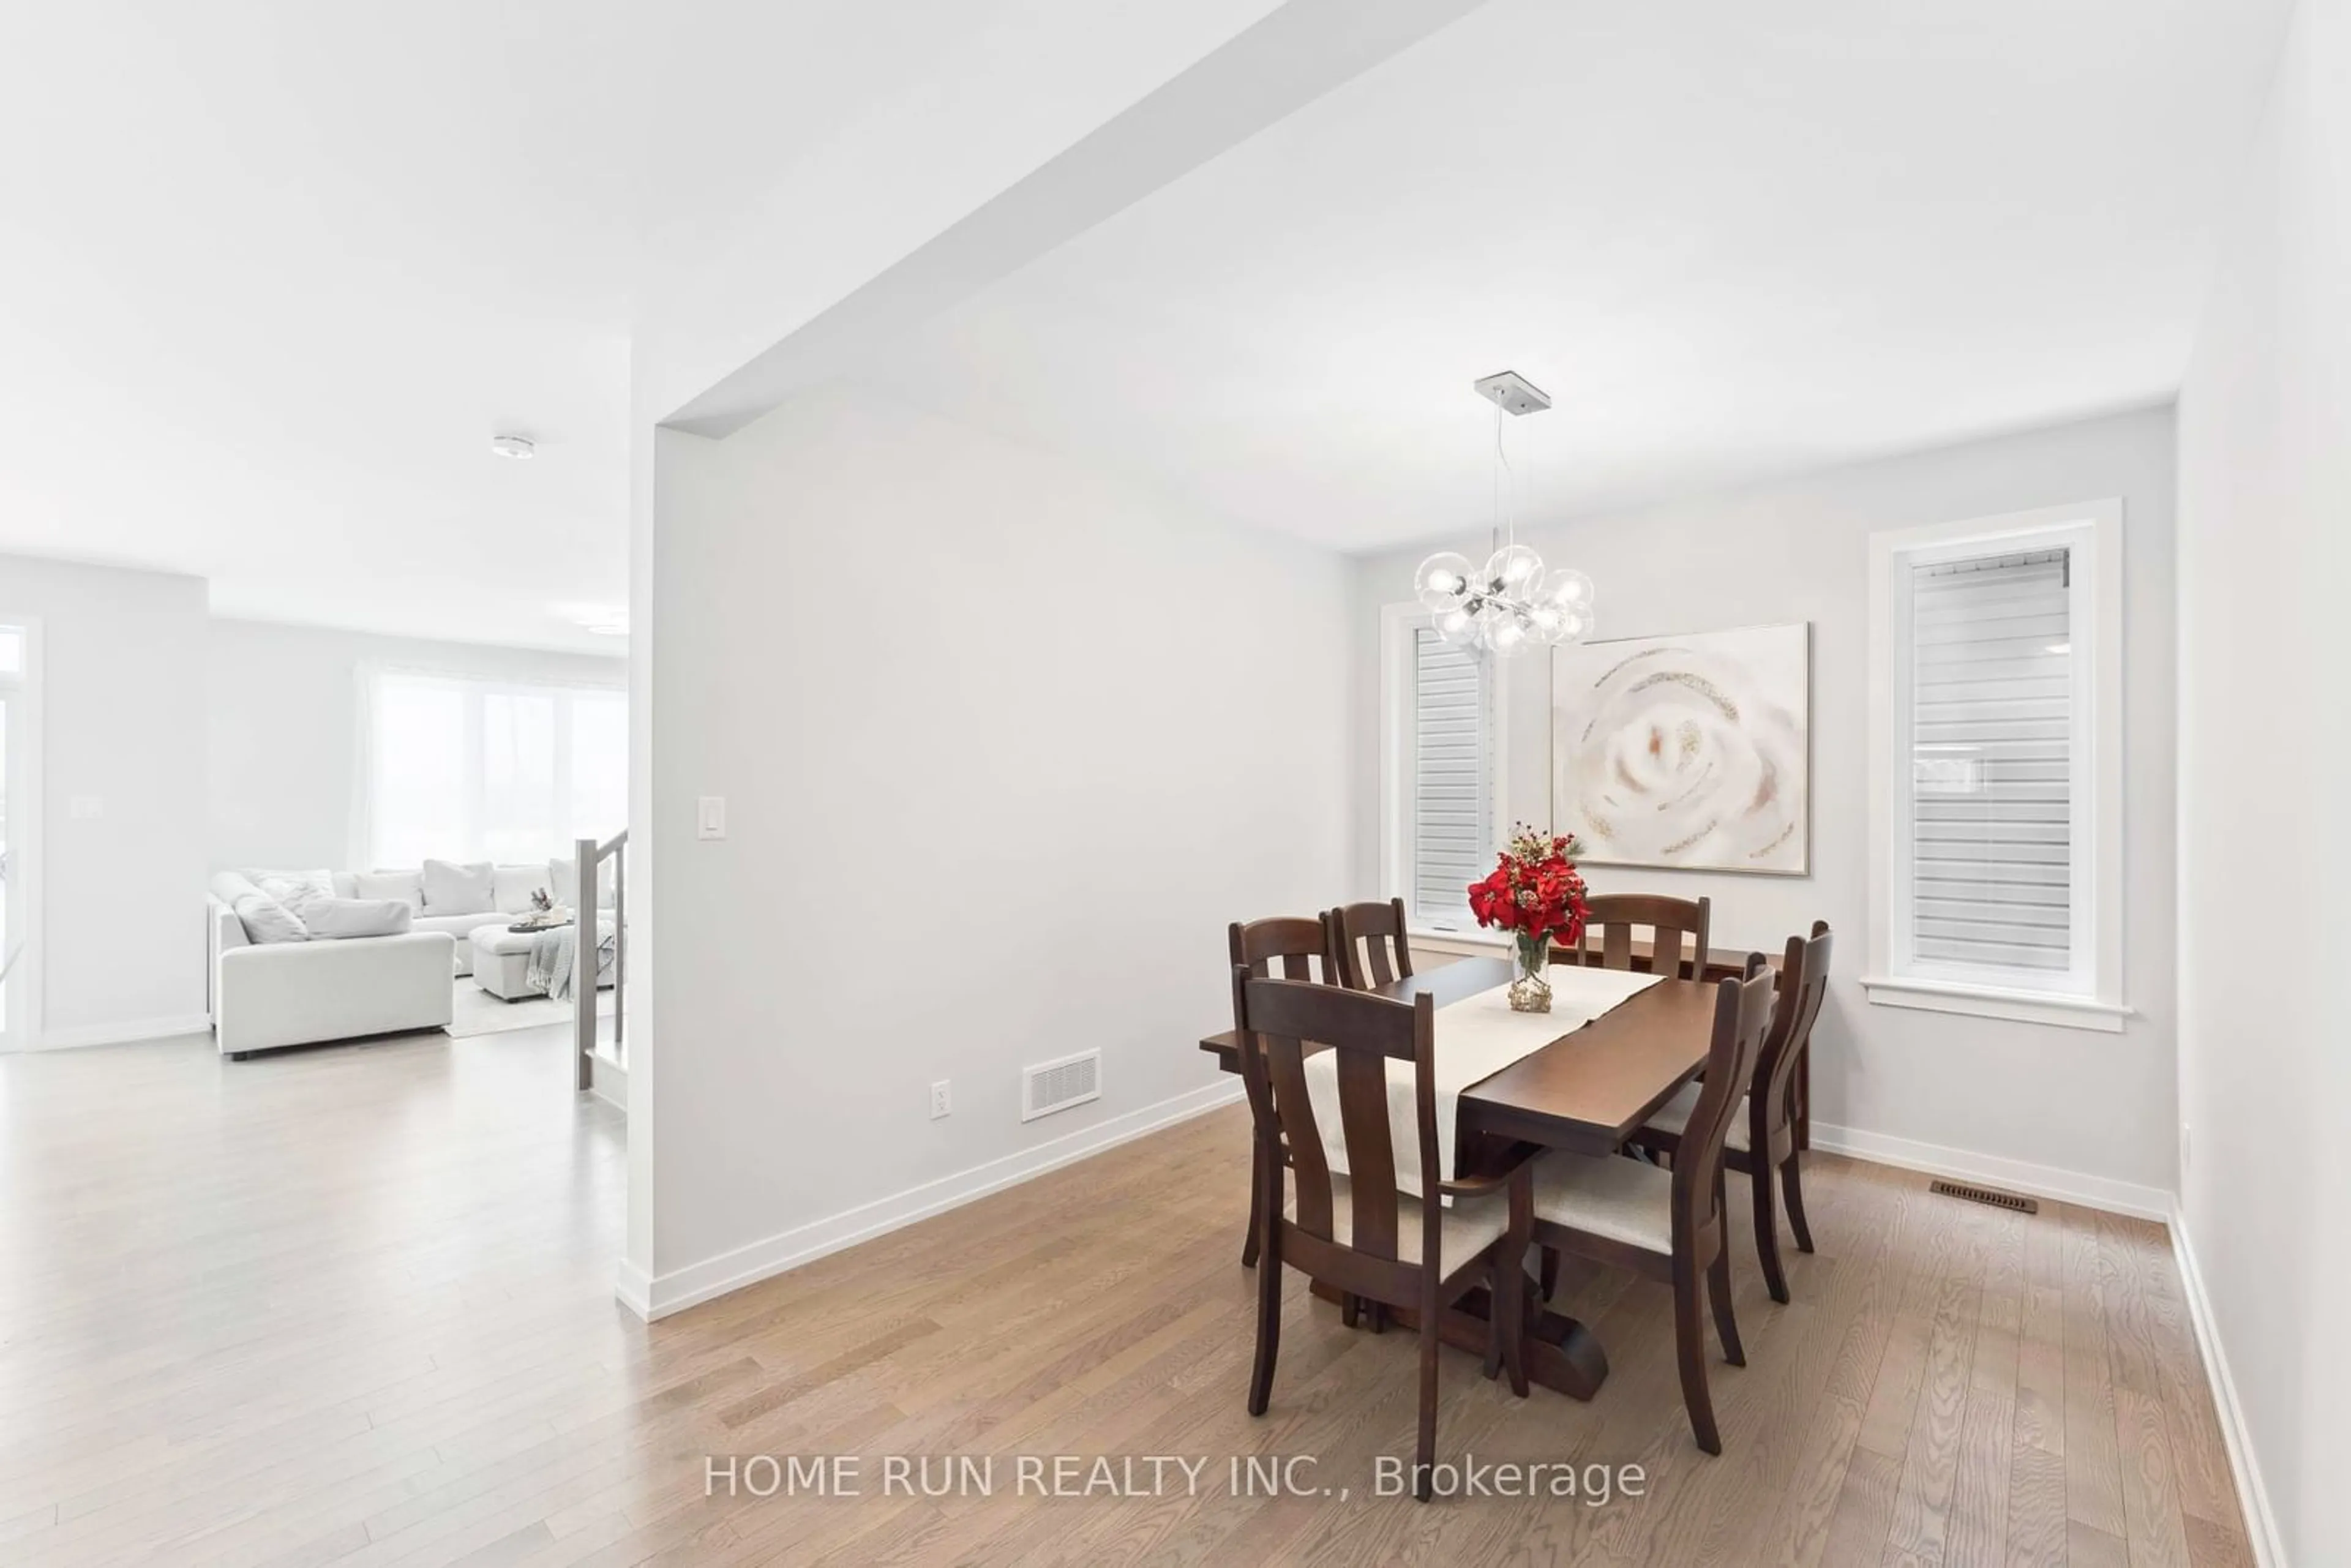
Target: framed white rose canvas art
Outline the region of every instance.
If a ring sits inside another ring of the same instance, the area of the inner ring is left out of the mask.
[[[1554,650],[1552,674],[1552,826],[1579,838],[1583,863],[1802,875],[1809,872],[1809,622],[1663,637],[1635,638],[1568,645]]]

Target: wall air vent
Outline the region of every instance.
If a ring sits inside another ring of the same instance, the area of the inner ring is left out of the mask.
[[[1096,1050],[1023,1068],[1021,1121],[1026,1122],[1100,1098],[1100,1052]]]

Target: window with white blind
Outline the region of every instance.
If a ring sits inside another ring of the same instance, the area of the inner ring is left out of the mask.
[[[1863,980],[1874,1001],[2108,1028],[2120,1028],[2120,509],[2112,502],[1873,538],[1873,972]]]
[[[413,868],[425,858],[514,863],[569,855],[578,837],[609,838],[626,823],[627,712],[625,694],[620,690],[485,679],[374,668],[362,673],[360,829],[364,865]]]
[[[2012,982],[2071,986],[2082,957],[2074,926],[2077,798],[2071,768],[2075,716],[2070,613],[2072,551],[2063,547],[1921,562],[1911,567],[1912,894],[1908,902],[1911,968],[1994,974]]]
[[[1411,925],[1424,931],[1469,931],[1476,928],[1467,903],[1467,886],[1491,870],[1498,837],[1500,758],[1499,677],[1492,664],[1444,643],[1429,627],[1426,612],[1413,605],[1390,609],[1384,623],[1383,815],[1385,828],[1384,891],[1404,897]]]

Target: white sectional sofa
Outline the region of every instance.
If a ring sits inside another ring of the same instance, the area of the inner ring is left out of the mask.
[[[276,1048],[446,1026],[453,1015],[452,975],[455,941],[446,931],[420,931],[336,940],[256,943],[233,906],[254,885],[239,873],[223,873],[213,880],[209,919],[213,1019],[218,1050],[235,1060]]]
[[[490,910],[458,913],[436,912],[425,896],[421,869],[331,873],[339,898],[395,898],[411,905],[413,932],[445,932],[455,940],[454,974],[461,977],[472,973],[473,946],[469,939],[474,929],[486,925],[506,926],[532,913],[532,894],[541,892],[568,904],[569,888],[557,889],[557,873],[569,866],[569,862],[495,865]]]
[[[506,926],[530,911],[536,891],[569,904],[573,894],[571,862],[560,861],[493,867],[488,909],[436,910],[426,895],[423,872],[329,873],[337,899],[393,901],[409,906],[397,934],[321,939],[270,940],[268,930],[251,930],[236,910],[240,899],[263,892],[254,880],[271,873],[224,872],[211,879],[210,936],[213,1018],[218,1050],[235,1059],[281,1047],[444,1027],[454,1016],[453,977],[470,974],[475,954],[472,932],[484,925]],[[599,903],[611,904],[609,881]]]

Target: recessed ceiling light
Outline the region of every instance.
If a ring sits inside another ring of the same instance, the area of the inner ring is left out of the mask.
[[[503,457],[518,460],[528,460],[535,455],[535,443],[529,438],[514,434],[498,434],[492,437],[489,444],[493,453]]]

